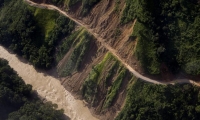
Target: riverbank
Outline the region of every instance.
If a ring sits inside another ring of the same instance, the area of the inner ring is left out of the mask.
[[[57,104],[59,109],[64,109],[64,113],[72,119],[70,120],[97,120],[97,118],[93,117],[89,110],[81,100],[77,100],[73,97],[71,93],[66,90],[60,83],[59,80],[53,77],[40,72],[36,71],[34,67],[28,63],[22,62],[22,61],[18,59],[18,57],[14,54],[9,53],[4,47],[0,46],[0,57],[5,59],[9,61],[9,65],[14,69],[25,82],[26,84],[30,84],[33,86],[33,90],[36,90],[40,96],[44,98],[48,101],[50,101],[53,103]]]

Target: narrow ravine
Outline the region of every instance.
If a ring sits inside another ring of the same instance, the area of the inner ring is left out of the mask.
[[[46,98],[47,101],[51,101],[53,103],[57,104],[59,109],[64,109],[64,113],[72,119],[70,120],[97,120],[97,118],[93,117],[91,113],[88,108],[84,104],[81,100],[78,100],[73,97],[70,92],[69,92],[60,84],[59,80],[53,77],[36,71],[33,66],[27,63],[24,63],[18,59],[18,57],[14,54],[9,53],[4,47],[0,46],[0,57],[5,59],[9,61],[9,65],[18,73],[20,77],[22,77],[25,82],[25,83],[30,84],[33,86],[33,90],[36,90],[41,97]]]

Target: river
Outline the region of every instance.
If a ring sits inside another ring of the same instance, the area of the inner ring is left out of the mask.
[[[61,85],[59,80],[53,77],[40,72],[36,71],[33,66],[27,63],[25,63],[19,60],[19,58],[14,54],[9,53],[4,47],[0,46],[0,57],[5,59],[10,62],[9,63],[10,67],[12,67],[25,82],[26,84],[30,84],[33,86],[33,90],[36,90],[41,97],[46,98],[47,101],[51,101],[53,103],[57,104],[59,109],[64,109],[64,114],[70,117],[71,119],[72,120],[97,120],[97,118],[93,117],[91,113],[88,108],[84,105],[83,101],[75,99],[71,94],[69,91],[68,91]]]

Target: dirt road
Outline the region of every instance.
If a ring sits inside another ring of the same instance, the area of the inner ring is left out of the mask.
[[[121,56],[116,53],[118,52],[106,43],[104,41],[106,40],[102,38],[96,33],[94,32],[93,31],[89,26],[90,25],[87,25],[69,15],[68,14],[57,7],[53,5],[43,4],[38,4],[33,2],[29,0],[25,0],[28,4],[32,6],[37,7],[53,10],[55,10],[59,12],[70,19],[74,21],[74,22],[88,30],[89,33],[91,34],[108,50],[125,66],[132,74],[133,72],[133,75],[139,78],[140,78],[145,81],[148,82],[156,84],[166,84],[183,83],[189,83],[194,84],[198,86],[200,86],[200,84],[192,80],[186,79],[180,79],[174,80],[170,82],[162,82],[148,78],[142,75],[136,71],[129,65],[126,63],[124,59],[120,57]],[[137,23],[136,22],[136,20],[135,20],[133,24]]]
[[[0,47],[0,57],[5,59],[9,61],[9,65],[19,74],[27,84],[30,84],[34,87],[32,88],[37,91],[39,95],[45,98],[49,101],[52,101],[52,103],[57,103],[58,107],[64,109],[66,115],[70,117],[73,120],[96,120],[96,118],[92,116],[89,110],[84,104],[81,100],[76,100],[60,83],[58,79],[52,77],[36,71],[32,65],[24,63],[17,58],[16,55],[10,53],[5,49],[1,46]],[[163,84],[186,83],[191,83],[199,86],[199,84],[191,80],[185,79],[179,79],[169,82],[160,82],[146,77],[142,75],[137,72],[122,59],[117,53],[117,51],[103,41],[105,40],[98,36],[98,34],[94,33],[92,29],[88,26],[84,24],[80,21],[73,18],[58,8],[52,5],[41,4],[37,4],[32,2],[28,0],[25,0],[29,5],[42,8],[45,9],[57,10],[58,11],[78,24],[88,30],[88,32],[89,32],[96,37],[98,41],[116,57],[131,73],[142,80],[152,83],[157,84]]]

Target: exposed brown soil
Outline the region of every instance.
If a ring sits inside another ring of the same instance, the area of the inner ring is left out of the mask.
[[[127,43],[129,39],[130,40],[129,36],[131,35],[133,31],[134,21],[133,21],[126,25],[120,25],[120,17],[122,14],[123,10],[125,7],[125,0],[121,0],[119,6],[120,9],[117,11],[115,11],[116,4],[116,0],[101,0],[97,5],[93,7],[93,8],[87,16],[83,17],[81,15],[82,7],[80,2],[77,4],[73,6],[67,11],[66,12],[72,17],[78,20],[82,23],[89,26],[87,28],[91,28],[94,33],[98,34],[98,36],[102,38],[109,45],[118,52],[119,50],[118,54],[128,61],[136,61],[136,59],[132,53],[133,53],[135,47],[133,42],[128,44],[132,44],[132,47],[127,50],[127,47],[125,43]],[[32,0],[32,1],[40,3],[49,3],[49,1],[47,0]],[[65,6],[59,6],[62,10],[66,10]],[[116,35],[116,31],[120,31],[120,35]],[[141,70],[139,71],[143,71],[139,68],[139,63],[137,68]],[[128,56],[123,54],[128,54],[126,53],[130,54]]]
[[[80,90],[83,83],[86,78],[91,70],[92,70],[92,66],[94,66],[100,62],[103,58],[105,54],[108,50],[112,53],[115,53],[116,51],[104,42],[107,39],[102,39],[102,37],[98,37],[99,38],[95,43],[91,43],[90,47],[90,51],[84,60],[82,67],[79,71],[74,73],[66,78],[61,78],[61,83],[69,92],[70,90],[72,94],[73,92],[75,96],[81,98]],[[99,116],[100,115],[96,116],[101,119],[112,120],[115,115],[116,115],[117,111],[119,111],[121,107],[122,102],[124,102],[125,97],[117,97],[113,103],[112,107],[108,108],[110,109],[103,112],[104,113],[98,112],[98,111],[100,107],[101,107],[103,102],[105,99],[105,94],[100,94],[98,99],[99,101],[97,105],[95,106],[89,106],[93,112],[94,113],[97,115],[98,114],[102,114]],[[60,69],[64,66],[67,59],[70,54],[70,52],[68,52],[65,56],[63,60],[58,64],[58,70]],[[89,29],[90,34],[91,32],[97,39],[97,36],[95,35],[100,35],[98,33],[96,34],[94,34],[93,30],[94,31],[98,29]],[[81,23],[81,26],[83,26],[86,28],[90,28],[92,23],[88,25],[84,24],[86,23]],[[113,19],[110,19],[114,16],[118,16],[114,13],[112,13],[112,9],[111,8],[111,12],[106,14],[112,14],[112,16],[108,18],[111,20]],[[121,91],[119,92],[120,96],[125,96],[126,92],[125,91]],[[103,89],[104,93],[106,93],[107,89]],[[112,28],[110,27],[111,28],[107,29],[108,31]],[[96,28],[98,27],[92,26]],[[113,0],[112,5],[114,2]],[[83,19],[87,20],[86,18]],[[112,26],[115,25],[114,23]],[[77,21],[78,23],[80,22],[78,21]],[[108,41],[107,41],[108,43],[110,42]],[[77,14],[72,14],[75,15]]]
[[[101,45],[99,44],[98,46],[98,42],[94,40],[91,42],[90,43],[90,47],[89,51],[83,60],[80,68],[79,71],[76,72],[66,78],[62,78],[62,83],[68,90],[73,92],[75,93],[79,92],[82,84],[91,70],[93,66],[100,62],[105,54],[105,51],[98,52],[98,54],[96,54],[98,49]]]

